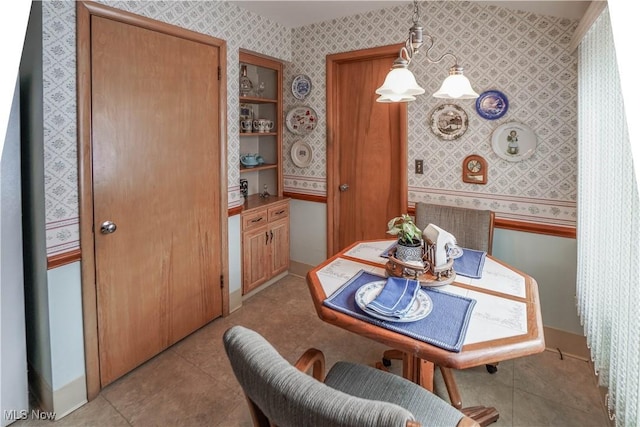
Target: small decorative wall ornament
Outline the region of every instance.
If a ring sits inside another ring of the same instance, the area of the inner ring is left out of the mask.
[[[487,165],[486,161],[482,156],[476,155],[469,155],[463,160],[462,167],[462,178],[463,182],[475,184],[486,184],[487,180]]]
[[[532,156],[535,152],[537,144],[537,136],[533,130],[528,126],[522,123],[516,122],[508,122],[496,128],[492,135],[492,148],[499,157],[508,161],[515,162],[524,160]]]
[[[459,106],[455,104],[445,104],[438,106],[431,112],[430,119],[430,126],[433,133],[441,139],[446,140],[454,140],[461,137],[466,131],[468,127],[468,117],[465,111]]]

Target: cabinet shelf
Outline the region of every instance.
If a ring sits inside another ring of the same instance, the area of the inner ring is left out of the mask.
[[[255,104],[274,104],[278,103],[278,99],[273,99],[256,97],[246,96],[240,96],[239,101],[240,99],[240,103]]]
[[[258,136],[258,137],[263,136],[278,136],[278,132],[267,132],[263,133],[255,132],[240,132],[240,134],[239,134],[241,137]]]
[[[240,167],[240,171],[241,173],[246,172],[251,172],[278,168],[278,164],[266,164],[266,163],[261,165],[252,167],[248,167],[242,166]]]

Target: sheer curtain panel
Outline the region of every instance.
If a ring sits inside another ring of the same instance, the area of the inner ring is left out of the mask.
[[[607,403],[611,419],[615,416],[617,426],[640,426],[640,222],[638,189],[636,184],[633,162],[608,9],[606,7],[583,39],[579,47],[578,76],[578,206],[577,239],[578,249],[577,304],[600,385],[608,388]]]

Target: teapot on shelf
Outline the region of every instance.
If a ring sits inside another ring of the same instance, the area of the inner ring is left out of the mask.
[[[241,155],[240,157],[240,161],[243,166],[248,167],[253,167],[264,164],[264,159],[259,154],[255,153],[256,154],[252,154],[248,153],[250,154]]]

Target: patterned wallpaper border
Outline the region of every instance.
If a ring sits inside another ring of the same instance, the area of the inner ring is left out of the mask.
[[[549,225],[556,225],[570,227],[575,227],[576,207],[575,202],[555,202],[550,200],[518,197],[488,195],[460,191],[429,189],[410,187],[409,192],[410,205],[414,206],[416,202],[423,202],[477,209],[486,209],[494,211],[498,218],[510,219],[528,222],[532,222]]]
[[[317,196],[326,197],[327,192],[326,189],[326,179],[320,178],[303,177],[292,175],[284,175],[284,191]]]

